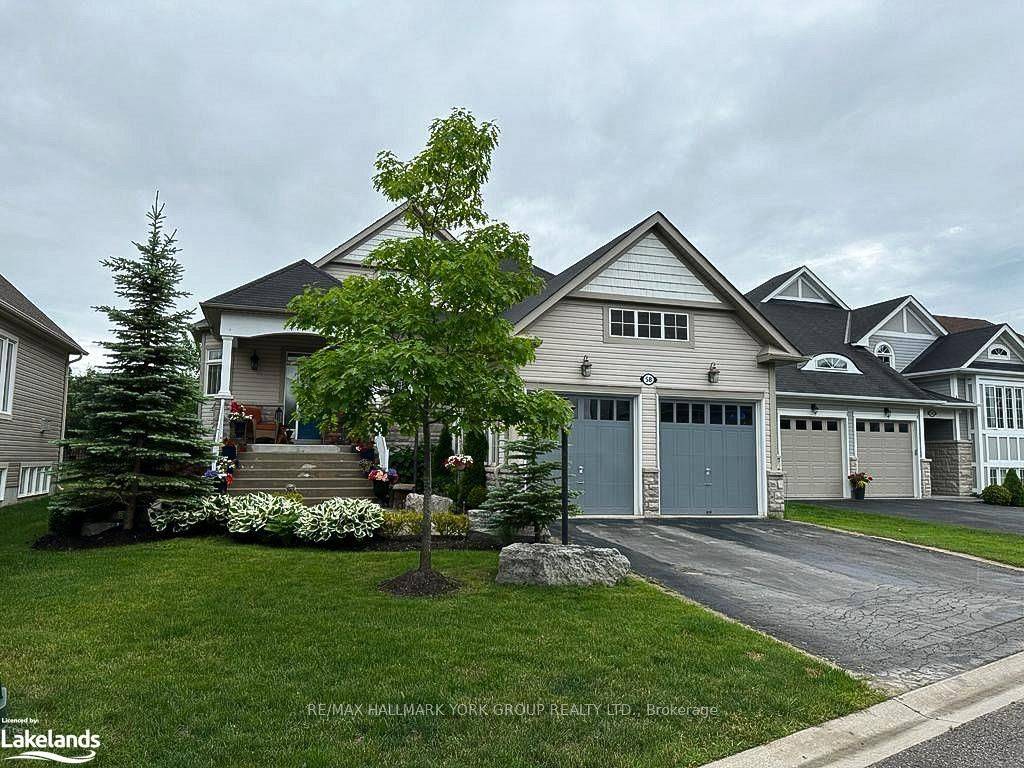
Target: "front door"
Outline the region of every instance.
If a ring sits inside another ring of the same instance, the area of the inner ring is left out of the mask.
[[[569,477],[570,487],[581,493],[574,501],[586,515],[634,515],[634,399],[627,397],[583,396],[568,396],[575,415],[569,438]]]
[[[286,423],[292,430],[293,440],[298,443],[319,443],[321,438],[319,429],[315,423],[303,421],[300,417],[293,387],[298,378],[298,361],[307,355],[299,353],[288,353],[286,359],[284,388],[285,394],[284,410]]]

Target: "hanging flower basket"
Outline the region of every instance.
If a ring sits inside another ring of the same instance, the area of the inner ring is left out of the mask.
[[[445,459],[443,466],[450,471],[463,471],[474,463],[472,456],[468,455],[454,454]]]

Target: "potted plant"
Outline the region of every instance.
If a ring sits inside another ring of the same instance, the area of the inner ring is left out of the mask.
[[[866,488],[869,483],[873,481],[873,477],[864,472],[855,472],[847,476],[850,483],[852,491],[852,496],[854,500],[864,500]]]
[[[374,484],[374,493],[378,500],[384,503],[388,502],[391,490],[391,486],[397,482],[399,476],[397,470],[391,468],[385,471],[380,466],[373,466],[366,475]]]
[[[462,472],[474,463],[472,456],[460,454],[453,454],[444,461],[443,465],[445,469],[456,473],[456,495],[457,504],[462,512],[465,513],[465,506],[462,491]]]
[[[247,413],[244,407],[236,401],[232,400],[230,404],[229,420],[232,424],[235,439],[244,439],[247,435],[248,427],[253,418],[252,415]]]

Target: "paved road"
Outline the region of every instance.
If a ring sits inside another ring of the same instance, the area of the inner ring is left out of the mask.
[[[861,502],[846,500],[825,500],[811,503],[827,507],[850,509],[940,523],[953,524],[1024,535],[1024,508],[992,506],[973,499],[865,500]]]
[[[782,521],[596,521],[575,521],[573,535],[576,542],[619,547],[631,560],[634,570],[720,612],[851,670],[901,690],[926,684],[1024,650],[1024,573],[918,548]]]
[[[873,768],[1020,768],[1024,763],[1024,702],[1018,702],[911,748],[875,764]]]

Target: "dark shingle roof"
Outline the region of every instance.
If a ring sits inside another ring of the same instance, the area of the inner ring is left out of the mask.
[[[228,307],[250,307],[256,309],[284,310],[292,298],[300,294],[309,286],[315,287],[328,288],[340,285],[339,281],[328,273],[305,260],[300,260],[271,273],[203,302],[201,306]]]
[[[851,360],[862,373],[858,375],[800,369],[799,365],[778,366],[777,371],[777,388],[779,392],[794,392],[811,394],[860,396],[888,398],[895,400],[950,400],[945,397],[926,391],[880,361],[867,350],[846,343],[846,330],[848,311],[836,306],[787,300],[767,302],[759,305],[763,313],[804,354],[810,356],[829,352],[842,355]]]
[[[904,371],[908,373],[915,373],[927,371],[942,370],[961,367],[985,345],[992,336],[996,334],[1000,326],[989,325],[946,335],[937,339]]]
[[[978,318],[970,318],[954,316],[950,316],[934,315],[934,318],[950,333],[956,333],[968,330],[972,330],[983,327],[992,327],[994,324],[987,320]]]
[[[12,284],[0,274],[0,313],[6,310],[16,317],[31,324],[73,351],[85,355],[84,349],[67,334],[41,310]]]
[[[745,294],[748,299],[755,304],[762,301],[766,297],[779,288],[791,277],[796,273],[805,267],[800,266],[779,275],[774,276],[755,288]]]
[[[903,296],[896,298],[859,308],[851,310],[849,340],[854,341],[859,340],[881,322],[902,303],[910,296]]]

